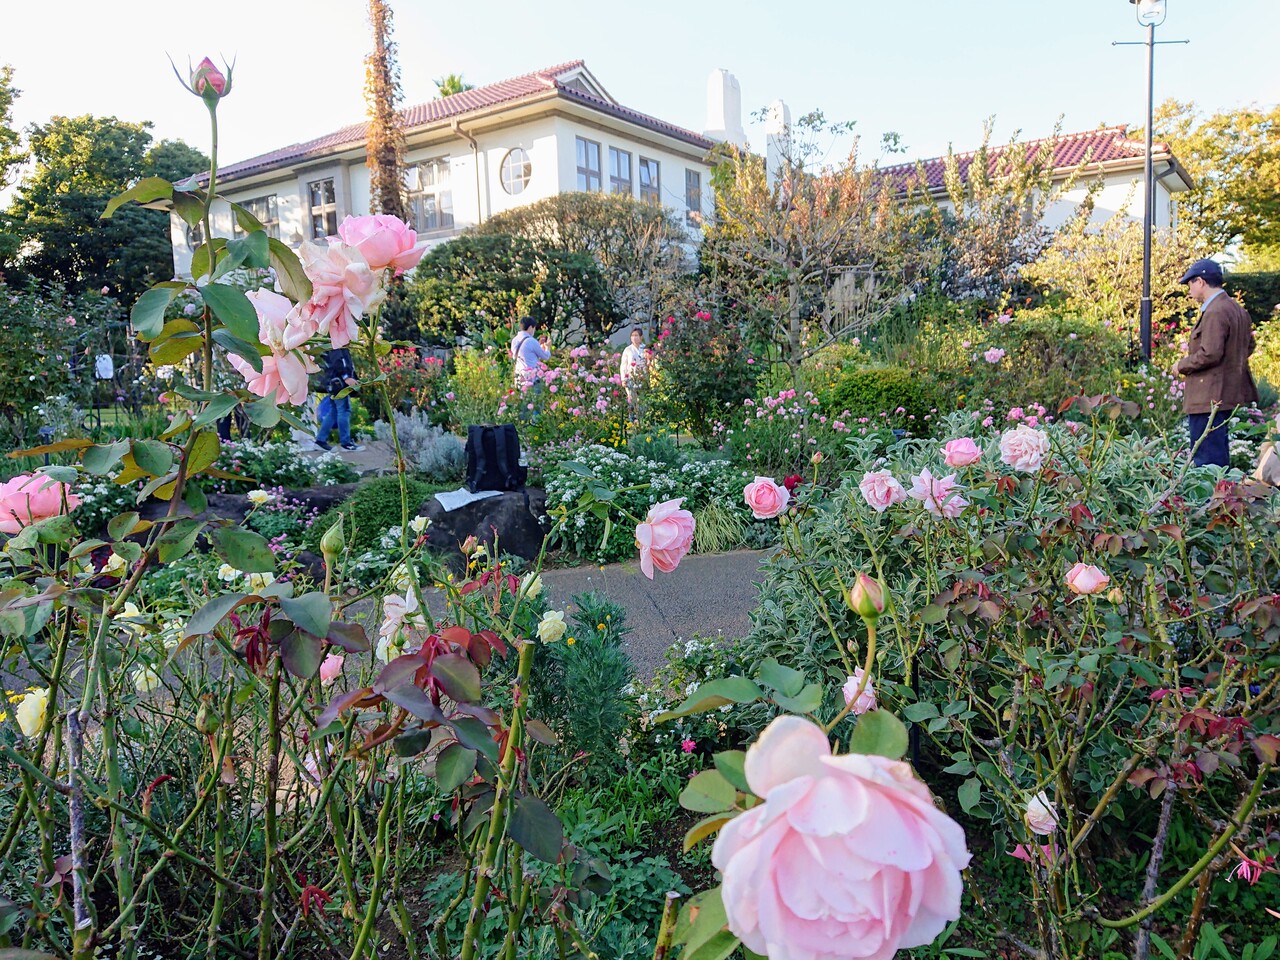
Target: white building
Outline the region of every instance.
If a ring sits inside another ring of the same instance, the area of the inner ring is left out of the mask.
[[[1092,183],[1100,178],[1103,184],[1095,197],[1090,223],[1100,224],[1119,212],[1139,222],[1143,216],[1142,191],[1145,160],[1145,142],[1129,136],[1125,127],[1117,126],[1058,136],[1053,163],[1053,182],[1063,184],[1073,175],[1077,176],[1071,188],[1062,192],[1046,208],[1042,222],[1048,228],[1057,228],[1074,216]],[[1154,224],[1157,229],[1177,224],[1177,195],[1193,188],[1192,177],[1173,155],[1168,143],[1153,143]],[[944,184],[946,157],[936,157],[924,161],[881,168],[881,173],[906,185],[918,182],[918,169],[922,166],[927,188],[943,207],[951,207]],[[1004,150],[1023,149],[1029,153],[1040,149],[1046,140],[1033,140],[1009,146],[987,148],[988,167],[994,174]],[[960,176],[966,183],[976,152],[956,154]]]
[[[440,243],[498,213],[571,190],[619,193],[666,207],[683,218],[694,235],[713,208],[708,153],[717,141],[620,105],[579,60],[404,109],[406,183],[412,216],[420,236]],[[344,217],[370,213],[370,182],[365,150],[366,123],[356,123],[319,138],[228,165],[218,170],[218,195],[248,207],[273,235],[296,249],[303,241],[332,235]],[[717,139],[741,138],[740,97],[733,77],[719,70],[708,83]],[[199,233],[173,214],[171,228],[176,276],[187,276]],[[214,234],[230,237],[238,229],[224,203],[213,211]]]

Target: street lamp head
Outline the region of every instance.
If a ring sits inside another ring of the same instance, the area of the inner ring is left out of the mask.
[[[1159,26],[1165,21],[1167,0],[1128,0],[1131,4],[1135,5],[1137,20],[1141,26]]]

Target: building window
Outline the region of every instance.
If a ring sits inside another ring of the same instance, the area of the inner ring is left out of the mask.
[[[416,231],[422,233],[452,229],[454,225],[454,218],[451,189],[451,166],[448,158],[438,158],[420,164],[408,170],[407,189],[410,212]]]
[[[660,204],[660,174],[658,161],[642,157],[639,160],[639,190],[640,200],[656,206]]]
[[[633,195],[632,168],[632,157],[630,153],[610,146],[609,151],[611,192],[617,194]]]
[[[501,168],[501,180],[504,191],[511,195],[517,195],[523,192],[531,178],[531,161],[526,151],[521,148],[513,148],[507,152],[502,161]]]
[[[701,175],[699,171],[686,169],[685,184],[686,220],[691,224],[700,225],[702,218],[702,208]]]
[[[337,234],[337,208],[335,195],[334,180],[330,178],[322,180],[313,181],[308,184],[310,224],[310,232],[313,241]]]
[[[601,158],[601,148],[599,143],[579,137],[576,140],[577,169],[577,190],[587,192],[600,192],[602,181]]]
[[[185,231],[188,247],[193,251],[204,242],[203,223],[188,224]]]
[[[277,199],[276,195],[270,195],[237,202],[237,203],[255,217],[263,226],[268,236],[279,239],[279,221]],[[245,234],[233,212],[232,219],[234,235],[238,237]]]

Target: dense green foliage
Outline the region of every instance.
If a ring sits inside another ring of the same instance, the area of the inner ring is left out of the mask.
[[[403,523],[400,480],[395,475],[371,479],[357,488],[347,500],[323,514],[312,526],[309,547],[318,551],[319,538],[338,520],[340,514],[344,519],[344,533],[353,553],[373,547],[390,527],[399,527]],[[405,478],[410,520],[416,515],[416,508],[430,493],[433,488],[421,481]]]
[[[891,366],[871,366],[845,372],[819,400],[828,416],[852,420],[880,418],[882,413],[889,415],[890,422],[918,435],[927,433],[928,423],[926,419],[935,408],[936,398],[929,382],[904,368]]]

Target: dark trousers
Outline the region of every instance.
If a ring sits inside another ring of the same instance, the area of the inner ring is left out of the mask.
[[[327,443],[335,426],[337,427],[341,445],[351,445],[350,420],[350,397],[335,397],[327,394],[321,400],[319,406],[319,423],[315,439],[322,443]]]
[[[1212,416],[1212,425],[1210,421],[1210,414],[1188,414],[1188,425],[1191,446],[1195,451],[1193,459],[1196,466],[1215,465],[1226,467],[1229,463],[1229,433],[1228,422],[1233,412],[1229,410],[1218,410]],[[1196,450],[1196,445],[1203,434],[1203,439]]]

